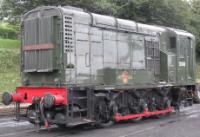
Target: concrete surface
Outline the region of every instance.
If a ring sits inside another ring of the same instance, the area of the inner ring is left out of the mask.
[[[51,127],[48,131],[47,129],[43,129],[38,133],[34,131],[34,126],[25,121],[15,122],[12,117],[4,117],[0,118],[0,137],[200,137],[200,105],[193,105],[192,107],[184,108],[182,109],[180,114],[171,114],[170,116],[160,119],[151,118],[143,120],[139,122],[135,123],[128,122],[118,123],[109,128],[101,129],[86,127],[85,126],[68,129],[62,129],[55,127]]]

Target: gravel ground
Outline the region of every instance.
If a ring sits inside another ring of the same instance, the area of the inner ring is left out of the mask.
[[[101,136],[108,137],[200,137],[200,129],[199,131],[200,123],[200,105],[194,105],[194,106],[182,109],[180,114],[171,114],[170,116],[160,119],[151,118],[143,120],[137,123],[126,122],[122,123],[117,123],[109,128],[101,129],[91,128],[83,126],[73,128],[69,129],[61,129],[56,127],[52,127],[49,129],[41,129],[39,133],[35,133],[34,126],[25,121],[15,122],[12,117],[4,117],[0,118],[0,137],[24,137],[28,136],[29,137],[103,137]]]

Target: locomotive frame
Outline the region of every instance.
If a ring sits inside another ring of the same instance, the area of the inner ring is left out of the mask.
[[[114,121],[129,120],[138,120],[144,117],[156,116],[159,117],[172,112],[173,108],[178,109],[181,101],[192,105],[195,92],[195,37],[191,34],[185,31],[161,26],[148,25],[139,23],[132,21],[91,13],[78,8],[70,7],[57,7],[44,6],[35,9],[25,14],[22,20],[22,37],[21,60],[22,86],[17,88],[14,94],[4,93],[3,98],[3,103],[8,105],[12,102],[16,102],[16,118],[20,119],[20,103],[30,103],[26,116],[30,122],[36,124],[36,128],[43,124],[47,127],[52,124],[56,124],[59,126],[73,126],[88,123],[94,123],[104,127],[110,126]]]

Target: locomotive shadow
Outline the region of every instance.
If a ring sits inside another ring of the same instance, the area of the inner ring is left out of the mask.
[[[60,128],[56,126],[47,130],[41,130],[39,134],[48,134],[55,133],[59,134],[56,136],[61,137],[63,137],[67,135],[73,136],[74,135],[80,135],[84,133],[87,134],[93,134],[97,132],[97,131],[108,130],[112,129],[115,130],[119,130],[124,128],[133,127],[141,127],[144,125],[155,123],[158,126],[162,127],[166,125],[174,123],[178,121],[180,121],[180,119],[177,120],[176,118],[180,115],[173,113],[165,117],[159,118],[152,117],[146,118],[143,119],[137,122],[125,121],[120,122],[116,123],[110,127],[106,128],[99,128],[94,126],[86,125],[81,125],[69,128]],[[174,121],[173,119],[174,117]],[[164,121],[166,122],[163,122]]]

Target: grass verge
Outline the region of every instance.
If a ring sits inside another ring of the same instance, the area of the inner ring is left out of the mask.
[[[0,92],[9,91],[14,91],[17,85],[18,86],[19,86],[20,80],[19,68],[20,60],[20,42],[19,40],[1,39],[0,40]]]

